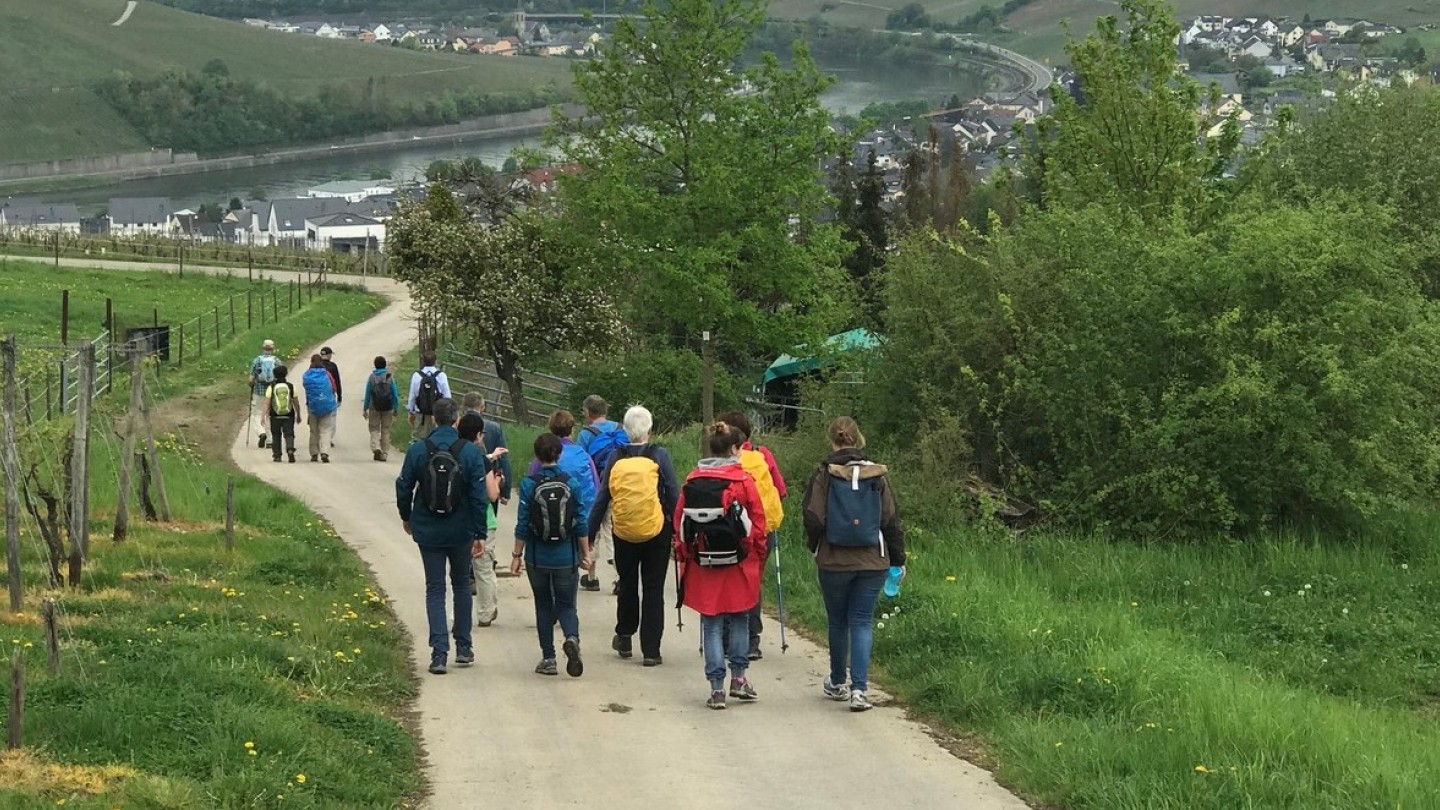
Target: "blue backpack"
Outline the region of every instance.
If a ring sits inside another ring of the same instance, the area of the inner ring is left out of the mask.
[[[826,471],[829,476],[826,506],[825,534],[828,544],[841,547],[879,547],[882,542],[882,481],[887,471],[884,466],[867,461],[855,461],[845,464],[828,464]]]
[[[310,368],[304,374],[302,380],[306,396],[306,404],[310,412],[317,417],[323,417],[332,413],[337,409],[337,404],[332,381],[327,370],[323,368]]]
[[[593,434],[593,438],[586,448],[595,465],[597,473],[602,476],[618,449],[628,444],[628,437],[624,429],[618,426],[609,431],[603,431],[592,425],[587,425],[583,431]]]

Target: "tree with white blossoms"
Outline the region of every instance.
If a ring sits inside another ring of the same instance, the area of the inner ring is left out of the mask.
[[[393,223],[388,244],[394,276],[408,285],[418,310],[436,314],[457,328],[467,330],[477,346],[484,347],[509,390],[517,418],[525,424],[532,422],[524,393],[522,361],[538,353],[605,351],[620,337],[621,319],[614,301],[603,287],[590,282],[598,273],[596,256],[564,231],[557,220],[534,214],[511,216],[492,228],[470,220],[444,185],[432,185],[424,204],[403,212]]]

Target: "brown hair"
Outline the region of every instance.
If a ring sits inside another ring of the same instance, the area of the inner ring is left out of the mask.
[[[318,354],[313,354],[310,359],[310,368],[324,368],[324,362],[322,357]]]
[[[548,423],[548,428],[551,433],[560,438],[565,438],[570,436],[575,426],[575,421],[571,412],[567,410],[556,410],[550,417]]]
[[[855,420],[848,416],[839,416],[832,421],[827,431],[828,439],[834,447],[843,449],[847,448],[862,449],[865,445],[865,438]]]
[[[544,433],[536,438],[533,447],[535,458],[542,464],[552,464],[558,461],[563,447],[558,437],[550,433]]]
[[[743,437],[737,429],[730,425],[723,422],[716,422],[705,429],[705,436],[710,457],[721,458],[732,456],[732,449],[739,447],[743,442]]]
[[[749,440],[754,432],[753,426],[748,417],[742,411],[729,411],[720,414],[716,417],[717,421],[730,425],[739,431],[745,440]]]

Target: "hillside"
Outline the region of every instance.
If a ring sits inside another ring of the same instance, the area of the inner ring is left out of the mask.
[[[1175,0],[1178,16],[1185,18],[1203,14],[1268,15],[1301,18],[1307,13],[1318,19],[1346,17],[1361,18],[1407,27],[1423,23],[1440,23],[1440,4],[1418,0],[1211,0]],[[1005,25],[1016,33],[992,38],[997,43],[1037,58],[1055,59],[1062,55],[1064,38],[1061,22],[1068,19],[1075,33],[1086,33],[1095,17],[1119,12],[1114,0],[1037,0],[1005,17]],[[912,0],[774,0],[770,14],[782,19],[808,19],[816,16],[836,24],[882,28],[890,11],[908,4]],[[918,0],[933,18],[951,24],[987,5],[999,8],[1003,0]]]
[[[213,59],[223,60],[234,78],[261,82],[292,97],[314,97],[327,87],[342,87],[359,94],[375,81],[393,98],[422,100],[452,91],[513,92],[570,80],[568,61],[517,57],[487,57],[415,52],[385,46],[277,33],[141,1],[124,25],[114,26],[125,10],[124,0],[5,0],[0,3],[0,27],[6,42],[0,57],[0,164],[132,151],[152,145],[94,94],[94,85],[121,70],[142,78],[177,68],[198,72]]]

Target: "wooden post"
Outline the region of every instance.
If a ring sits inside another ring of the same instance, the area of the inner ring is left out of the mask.
[[[112,396],[114,392],[114,377],[113,373],[115,336],[114,331],[113,299],[106,297],[106,330],[109,336],[107,342],[106,370],[107,378],[107,392]]]
[[[254,281],[253,262],[253,252],[247,248],[247,276],[250,284],[253,285]]]
[[[219,350],[221,343],[221,330],[220,309],[217,304],[213,312],[216,349]]]
[[[278,301],[278,287],[271,286],[272,296],[273,321],[278,323],[279,318]]]
[[[60,653],[58,639],[58,631],[55,610],[55,599],[46,596],[42,603],[42,614],[45,634],[47,653],[47,668],[51,677],[58,677],[60,670]]]
[[[177,251],[179,268],[178,266],[178,277],[183,280],[184,272],[184,242],[179,242]]]
[[[707,427],[714,422],[714,364],[713,349],[710,330],[704,330],[702,336],[702,356],[704,363],[704,371],[702,393],[702,416],[703,424]]]
[[[14,334],[8,334],[0,347],[3,357],[3,457],[5,484],[5,525],[7,549],[7,565],[9,584],[9,605],[12,613],[20,611],[22,606],[22,582],[20,566],[19,516],[20,508],[18,489],[19,466],[15,424],[16,372],[16,340]]]
[[[234,550],[234,492],[235,488],[233,476],[227,476],[226,499],[225,544],[227,553]]]
[[[183,369],[183,365],[185,346],[184,331],[184,322],[178,325],[178,339],[177,368]]]
[[[159,504],[159,516],[162,521],[169,522],[173,519],[164,482],[163,471],[159,462],[158,451],[154,436],[154,432],[148,405],[142,401],[141,414],[142,422],[146,437],[146,453],[152,472],[156,492]]]
[[[234,337],[236,333],[236,322],[234,296],[232,295],[228,300],[230,328],[230,336]]]
[[[138,347],[130,347],[128,352],[131,369],[131,392],[128,412],[125,419],[122,454],[120,460],[118,498],[112,541],[123,542],[128,535],[129,500],[132,488],[131,484],[138,431],[138,415],[143,403],[143,388],[144,384],[142,354]]]
[[[247,288],[247,305],[246,309],[247,315],[247,330],[253,329],[253,288]]]
[[[25,681],[25,670],[21,647],[17,646],[12,653],[10,695],[8,719],[8,748],[17,749],[23,746],[23,728]]]
[[[203,358],[203,350],[205,343],[205,330],[203,322],[203,310],[197,317],[196,337],[197,351],[197,359]]]
[[[89,544],[88,529],[88,447],[90,432],[90,416],[95,384],[95,356],[93,344],[87,343],[81,346],[79,363],[80,378],[76,409],[71,460],[70,523],[71,542],[68,579],[71,587],[78,587]]]
[[[69,308],[70,290],[62,290],[61,315],[61,325],[60,340],[62,344],[68,344]]]
[[[57,231],[55,235],[54,246],[54,263],[56,268],[60,267],[61,244],[61,234]]]
[[[264,299],[263,289],[259,296],[260,322],[262,327],[266,326],[267,322],[267,303]]]

